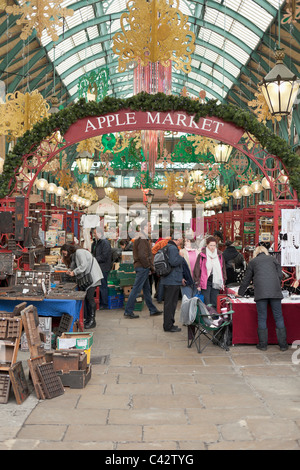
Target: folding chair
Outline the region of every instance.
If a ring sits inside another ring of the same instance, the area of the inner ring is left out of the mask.
[[[207,309],[204,303],[199,300],[197,307],[197,312],[196,317],[193,323],[187,325],[188,337],[188,349],[195,343],[198,353],[202,353],[204,350],[211,342],[216,345],[227,351],[230,351],[228,345],[221,342],[221,338],[222,334],[226,335],[228,333],[232,320],[232,315],[234,312],[232,309],[232,302],[229,297],[222,295],[222,298],[218,299],[218,306],[217,313],[218,317],[223,319],[223,322],[219,325],[214,325],[211,320],[212,314]],[[201,348],[200,340],[202,335],[208,339],[205,345]],[[222,308],[227,308],[227,312],[221,312]]]

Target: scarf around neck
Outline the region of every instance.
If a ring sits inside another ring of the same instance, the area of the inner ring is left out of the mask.
[[[217,249],[212,253],[207,247],[206,249],[206,259],[207,257],[206,265],[208,277],[212,274],[213,278],[213,280],[212,287],[216,289],[221,289],[223,286],[223,279],[221,266],[218,255]]]

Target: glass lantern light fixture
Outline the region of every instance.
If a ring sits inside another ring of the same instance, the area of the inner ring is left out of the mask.
[[[274,182],[274,178],[270,176],[269,176],[267,180],[267,177],[264,177],[261,182],[262,185],[264,189],[270,189],[271,187],[271,182]]]
[[[243,196],[247,197],[251,195],[252,193],[252,191],[250,187],[251,186],[245,185],[243,187],[242,185],[241,191],[240,189],[242,196]]]
[[[89,174],[94,160],[94,158],[91,153],[87,151],[83,151],[78,154],[78,155],[75,160],[78,167],[79,172],[83,174]]]
[[[218,163],[223,164],[227,163],[230,157],[232,150],[232,146],[220,142],[215,148],[215,162]]]
[[[242,194],[240,189],[235,189],[232,193],[233,198],[236,199],[240,199],[242,198]]]
[[[193,183],[197,184],[202,182],[204,178],[203,171],[200,169],[202,168],[201,165],[197,164],[193,167],[193,168],[191,172],[191,178]]]
[[[252,192],[256,194],[260,193],[263,189],[262,185],[259,181],[255,181],[251,184],[250,188],[251,187]]]
[[[65,190],[62,186],[58,186],[56,191],[56,195],[60,197],[64,196],[65,192]]]
[[[284,64],[283,62],[285,54],[283,49],[278,49],[275,53],[276,64],[273,68],[260,83],[261,89],[267,103],[270,111],[273,116],[289,115],[291,113],[293,105],[298,93],[299,85],[297,76],[290,71]]]
[[[281,171],[280,171],[278,179],[281,184],[287,184],[289,180],[289,177],[285,174],[283,170]]]
[[[103,188],[106,184],[108,180],[107,177],[105,177],[99,172],[95,174],[94,179],[96,187],[101,188]]]
[[[36,188],[41,191],[44,190],[46,190],[48,185],[48,181],[46,179],[42,178],[41,178],[37,180],[36,181]]]
[[[56,194],[57,190],[57,185],[54,183],[49,183],[46,188],[46,191],[50,194]]]

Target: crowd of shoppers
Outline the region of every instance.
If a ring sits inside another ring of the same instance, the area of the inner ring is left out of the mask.
[[[132,320],[140,317],[133,312],[137,297],[143,292],[145,302],[151,316],[163,314],[163,329],[167,332],[178,332],[182,330],[175,323],[175,314],[180,296],[190,298],[201,295],[205,304],[217,307],[217,298],[221,290],[235,283],[240,284],[237,296],[244,296],[249,285],[253,284],[258,320],[258,349],[266,350],[268,342],[268,332],[266,324],[268,303],[270,304],[276,324],[276,330],[279,346],[282,351],[287,350],[286,331],[281,306],[281,281],[282,273],[280,265],[264,246],[259,246],[255,249],[252,260],[247,265],[243,256],[236,248],[233,241],[226,239],[224,252],[219,249],[223,241],[222,232],[216,232],[212,235],[207,234],[199,245],[194,239],[174,237],[172,230],[169,237],[159,239],[154,243],[151,239],[151,226],[147,221],[143,221],[134,239],[119,240],[119,248],[113,249],[101,226],[91,232],[93,241],[90,252],[77,246],[65,244],[61,249],[62,258],[68,269],[68,274],[77,280],[90,276],[90,283],[86,288],[84,328],[88,329],[96,327],[95,312],[96,314],[95,289],[99,285],[100,293],[100,309],[108,309],[108,276],[114,262],[120,260],[122,251],[132,251],[136,275],[134,284],[125,307],[124,317]],[[159,277],[155,272],[153,261],[155,255],[162,247],[166,249],[170,269],[167,275]],[[164,302],[163,310],[159,310],[154,302],[153,297],[160,303]],[[155,285],[155,295],[152,296],[152,278]]]

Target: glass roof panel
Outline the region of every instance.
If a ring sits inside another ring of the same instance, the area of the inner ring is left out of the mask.
[[[226,0],[195,1],[180,0],[179,7],[182,13],[189,16],[191,20],[195,19],[191,28],[197,35],[195,51],[192,58],[192,72],[188,75],[182,75],[182,81],[194,91],[194,85],[191,80],[201,83],[205,84],[221,96],[225,93],[219,86],[220,81],[228,90],[235,84],[233,80],[240,75],[239,62],[242,66],[248,63],[251,51],[257,48],[262,36],[273,21],[279,7],[283,5],[285,0]],[[50,50],[47,53],[51,62],[55,61],[56,70],[58,75],[63,75],[63,81],[67,89],[72,83],[72,88],[68,91],[73,98],[77,91],[73,84],[74,80],[91,70],[105,65],[109,67],[111,79],[111,90],[113,85],[122,82],[133,81],[133,73],[118,74],[118,57],[112,53],[112,39],[115,32],[120,31],[120,17],[122,12],[126,11],[126,0],[106,0],[99,2],[92,0],[65,0],[60,3],[62,7],[74,8],[80,3],[81,7],[74,10],[73,16],[65,18],[63,26],[57,28],[60,39],[56,44],[52,43],[51,39],[44,30],[41,40],[42,45]],[[116,92],[110,91],[117,96],[133,94],[133,82],[131,88],[128,84],[122,92],[122,87],[118,87]],[[173,93],[179,94],[178,83],[174,81],[177,86],[173,88]],[[200,75],[202,72],[211,76],[210,80]],[[92,57],[105,52],[102,58]],[[76,48],[77,52],[70,55],[71,51]],[[89,40],[96,43],[90,45]],[[73,70],[78,65],[78,71]],[[19,0],[23,4],[26,0]],[[212,92],[210,97],[215,97]],[[105,15],[105,21],[101,20]],[[72,73],[68,72],[72,67]]]

